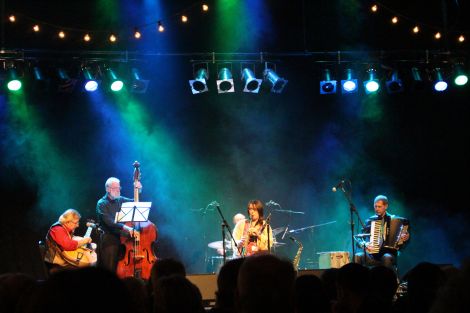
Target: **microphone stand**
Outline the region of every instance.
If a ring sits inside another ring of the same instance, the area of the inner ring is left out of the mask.
[[[227,229],[232,241],[234,244],[236,249],[238,250],[238,247],[236,242],[231,231],[229,226],[222,213],[218,204],[216,204],[216,207],[219,214],[222,220],[221,229],[222,227],[222,235],[223,255],[223,264],[225,264],[226,260],[226,256],[225,237],[225,228]]]
[[[198,212],[203,215],[202,216],[203,234],[203,241],[205,244],[207,240],[206,225],[207,227],[206,222],[207,221],[206,216],[208,212],[210,212],[214,211],[213,206],[217,203],[214,201],[210,202],[205,208],[195,209],[191,209],[191,211]],[[207,266],[208,262],[209,262],[207,245],[206,244],[205,249],[204,258],[205,266]]]
[[[271,253],[270,238],[270,223],[269,225],[270,221],[271,215],[270,213],[266,220],[267,233],[268,239],[267,237],[268,241],[268,253]]]
[[[345,184],[341,184],[341,188],[340,188],[348,202],[350,210],[350,215],[351,235],[352,255],[352,259],[354,262],[355,252],[354,228],[355,226],[354,221],[353,214],[356,214],[358,220],[363,228],[364,230],[365,226],[359,215],[351,197],[352,191],[351,181],[349,180],[348,180],[345,182],[349,184],[349,190],[345,190]]]

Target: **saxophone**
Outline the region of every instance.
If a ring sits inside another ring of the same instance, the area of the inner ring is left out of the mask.
[[[298,249],[296,254],[292,262],[294,262],[293,263],[294,268],[297,272],[299,264],[301,255],[303,248],[303,247],[302,243],[293,237],[288,237],[292,240],[298,245]]]

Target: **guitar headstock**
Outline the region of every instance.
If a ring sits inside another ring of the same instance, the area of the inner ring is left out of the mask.
[[[96,228],[97,226],[94,220],[92,219],[88,219],[86,225],[87,227]]]
[[[134,168],[134,173],[133,178],[134,182],[140,181],[141,177],[140,167],[140,163],[137,161],[136,160],[133,164]]]

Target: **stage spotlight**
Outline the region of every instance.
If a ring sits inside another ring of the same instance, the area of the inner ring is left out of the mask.
[[[218,80],[216,81],[217,85],[218,93],[231,93],[235,92],[233,78],[231,72],[228,68],[224,67],[225,68],[221,68],[218,74]]]
[[[61,68],[57,68],[57,76],[58,78],[57,91],[61,93],[69,93],[73,92],[75,86],[77,81],[76,79],[70,78],[68,74],[65,69]]]
[[[415,90],[420,90],[424,89],[425,83],[425,82],[422,77],[420,70],[416,67],[412,67],[411,71],[412,81],[412,88]]]
[[[49,80],[44,76],[42,71],[40,67],[35,65],[32,69],[33,83],[33,88],[36,90],[40,91],[44,91],[48,89],[49,85]]]
[[[244,84],[244,87],[243,92],[252,93],[258,93],[260,89],[262,83],[262,79],[257,79],[254,74],[252,70],[248,68],[243,68],[241,77]]]
[[[434,87],[435,91],[442,92],[446,90],[448,86],[447,82],[444,80],[441,69],[439,68],[435,68],[434,73]]]
[[[282,93],[283,90],[288,82],[288,80],[284,80],[286,79],[280,77],[276,74],[274,70],[266,68],[264,72],[264,80],[269,82],[271,85],[271,92],[274,93]]]
[[[365,89],[366,94],[376,93],[379,89],[380,87],[378,79],[376,79],[376,73],[375,69],[371,68],[367,70],[367,75],[368,79],[367,80],[363,82]]]
[[[460,86],[466,85],[468,81],[468,77],[467,75],[463,69],[463,66],[460,64],[456,64],[454,65],[455,73],[455,77],[454,81],[455,85]]]
[[[142,79],[142,78],[138,69],[136,68],[132,68],[131,71],[131,80],[130,89],[132,93],[137,93],[142,94],[146,92],[148,88],[149,82],[149,80]]]
[[[320,83],[320,94],[334,94],[336,93],[337,81],[335,80],[331,80],[330,70],[328,69],[324,69],[323,75],[323,79]]]
[[[41,70],[38,66],[34,66],[33,69],[33,76],[36,81],[43,81],[44,79],[44,78],[43,74]]]
[[[124,86],[124,82],[120,79],[118,77],[114,70],[110,68],[106,68],[105,72],[109,83],[110,90],[114,92],[118,92],[122,90]]]
[[[9,68],[7,71],[7,87],[9,91],[11,91],[15,92],[21,90],[22,86],[22,82],[18,75],[18,74],[15,68]]]
[[[93,92],[97,90],[99,85],[98,79],[97,81],[94,76],[91,72],[89,68],[85,67],[82,68],[82,73],[84,80],[84,84],[83,86],[85,91],[89,92]]]
[[[356,93],[357,91],[358,82],[357,79],[353,78],[353,73],[352,69],[346,69],[345,74],[345,78],[347,79],[341,80],[341,84],[342,92],[343,94],[347,94]]]
[[[399,77],[398,72],[397,70],[393,70],[391,74],[390,79],[386,81],[386,86],[387,90],[390,94],[395,93],[403,92],[404,88],[403,82]]]
[[[199,68],[194,76],[195,76],[193,80],[189,80],[189,83],[191,88],[192,94],[196,94],[203,93],[208,91],[207,82],[208,77],[209,79],[209,74],[207,68]]]

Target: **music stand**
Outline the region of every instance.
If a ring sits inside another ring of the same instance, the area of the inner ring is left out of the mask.
[[[115,219],[115,223],[122,222],[147,222],[148,220],[149,213],[151,206],[152,202],[124,202],[121,206],[121,210],[116,213]]]

